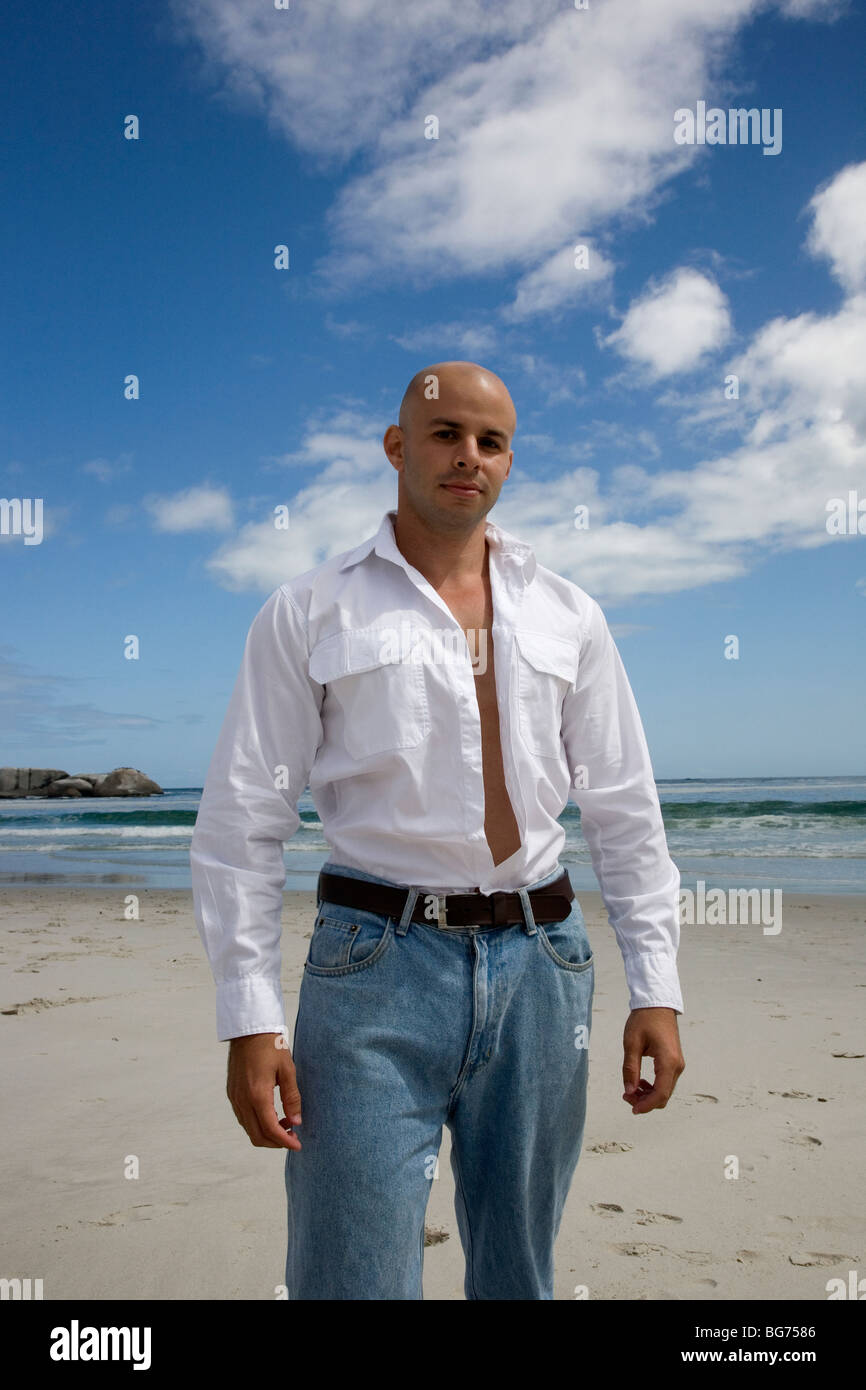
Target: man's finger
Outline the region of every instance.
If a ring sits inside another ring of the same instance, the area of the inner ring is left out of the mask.
[[[271,1146],[267,1141],[266,1137],[261,1128],[258,1115],[251,1100],[248,1099],[244,1104],[236,1108],[236,1114],[251,1143],[257,1147]]]
[[[631,1041],[625,1046],[622,1073],[625,1093],[627,1097],[637,1090],[641,1080],[641,1064],[643,1054],[641,1048]]]
[[[678,1072],[673,1058],[656,1058],[655,1063],[655,1077],[653,1085],[648,1087],[635,1101],[632,1113],[645,1113],[653,1109],[665,1107],[673,1091]]]
[[[302,1124],[301,1096],[298,1088],[294,1068],[291,1073],[285,1074],[281,1072],[277,1082],[285,1115],[292,1124]]]
[[[297,1135],[288,1132],[280,1125],[271,1092],[270,1096],[263,1094],[254,1094],[251,1098],[254,1113],[264,1146],[281,1148],[288,1147],[299,1149],[301,1145]]]
[[[642,1077],[637,1087],[628,1092],[624,1092],[622,1099],[633,1107],[637,1101],[642,1099],[653,1090],[651,1083]]]

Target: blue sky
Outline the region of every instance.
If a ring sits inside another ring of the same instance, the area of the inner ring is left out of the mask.
[[[53,1],[5,19],[0,96],[7,168],[1,254],[5,280],[0,496],[45,499],[42,544],[0,535],[4,607],[0,638],[1,762],[89,772],[131,763],[169,787],[201,785],[252,617],[273,587],[370,534],[396,499],[396,477],[379,444],[411,374],[431,361],[469,357],[502,375],[518,407],[514,468],[491,518],[533,544],[540,559],[601,601],[630,673],[659,777],[862,774],[866,553],[863,535],[829,536],[827,499],[866,494],[866,151],[862,106],[863,8],[812,1],[592,0],[586,12],[558,0],[292,2],[285,12],[252,0],[187,0],[131,6],[91,1],[74,10]],[[674,111],[698,105],[782,110],[782,147],[676,144]],[[290,531],[274,530],[276,505],[290,506]],[[123,658],[127,633],[139,636],[140,660]],[[274,269],[274,246],[289,246],[290,269]],[[139,376],[140,399],[124,399],[126,374]],[[139,140],[122,136],[127,115],[139,116]],[[724,660],[727,635],[740,638],[739,660]],[[578,504],[589,506],[589,530],[572,526]],[[725,376],[739,376],[739,399],[725,399]],[[574,267],[574,246],[588,247],[588,267]],[[424,138],[428,115],[439,119],[438,140]]]

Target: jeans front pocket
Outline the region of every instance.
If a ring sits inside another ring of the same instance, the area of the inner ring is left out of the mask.
[[[311,974],[333,976],[356,973],[371,966],[383,956],[393,938],[393,922],[391,918],[375,913],[323,902],[320,906],[314,925],[305,966]]]
[[[594,958],[580,907],[575,903],[569,916],[559,922],[537,923],[539,939],[546,952],[560,969],[581,973],[589,970],[593,965]]]

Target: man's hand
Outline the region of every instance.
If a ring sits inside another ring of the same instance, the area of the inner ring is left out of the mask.
[[[297,1087],[295,1067],[284,1033],[266,1033],[238,1037],[230,1041],[228,1062],[227,1093],[238,1121],[247,1133],[253,1146],[262,1147],[301,1149],[300,1141],[291,1126],[301,1123],[301,1098]],[[278,1086],[286,1118],[278,1119],[274,1103],[274,1090]]]
[[[633,1114],[640,1114],[666,1106],[678,1079],[685,1067],[679,1038],[676,1011],[672,1008],[649,1007],[632,1010],[626,1022],[623,1038],[624,1056],[623,1071],[624,1093],[622,1099],[631,1105]],[[641,1060],[646,1054],[654,1059],[654,1081],[652,1085],[641,1077]]]

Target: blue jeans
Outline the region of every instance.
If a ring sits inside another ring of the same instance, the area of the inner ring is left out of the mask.
[[[421,1300],[424,1221],[444,1125],[449,1127],[458,1227],[466,1263],[464,1289],[467,1300],[552,1300],[554,1244],[583,1139],[594,972],[590,945],[578,901],[564,922],[536,925],[527,892],[558,877],[559,868],[521,891],[525,921],[510,926],[449,928],[409,921],[416,892],[412,890],[400,918],[321,901],[305,964],[292,1047],[302,1101],[301,1150],[286,1150],[285,1169],[288,1215],[287,1291],[289,1299]],[[328,862],[325,870],[380,883],[391,881]]]

